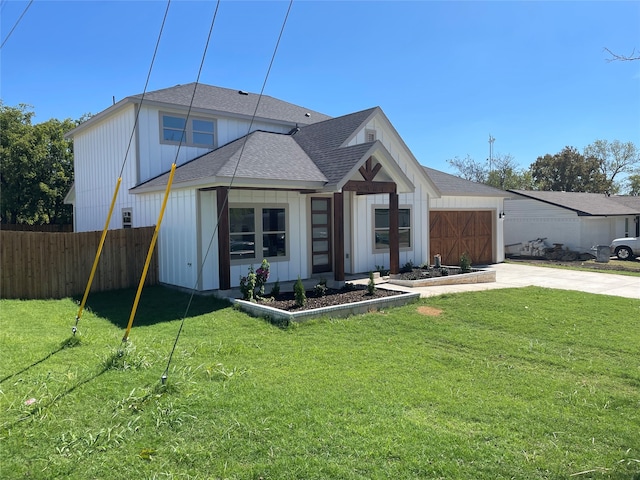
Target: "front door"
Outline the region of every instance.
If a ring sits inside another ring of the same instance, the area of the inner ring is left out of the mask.
[[[312,273],[328,272],[332,270],[331,251],[331,198],[311,198],[311,224],[312,246]]]

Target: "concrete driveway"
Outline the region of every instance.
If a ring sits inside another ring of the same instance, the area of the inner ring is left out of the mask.
[[[640,299],[640,277],[593,272],[580,271],[506,263],[490,265],[486,267],[496,271],[496,282],[472,284],[437,286],[411,288],[410,291],[419,291],[422,297],[427,297],[449,293],[472,291],[480,291],[499,288],[509,288],[531,286],[580,291],[589,293],[609,295]],[[384,288],[393,288],[398,287],[387,283]],[[397,290],[406,290],[402,286]]]

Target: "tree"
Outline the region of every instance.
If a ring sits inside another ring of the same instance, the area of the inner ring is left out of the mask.
[[[640,196],[640,173],[635,174],[627,176],[627,194],[633,196]]]
[[[596,140],[591,144],[584,148],[584,157],[594,157],[600,161],[600,169],[612,186],[611,193],[615,193],[620,190],[620,186],[615,180],[620,174],[631,173],[640,163],[640,153],[633,142],[628,142],[624,143],[617,140],[610,142],[606,140]]]
[[[530,167],[534,188],[538,190],[577,192],[603,193],[611,191],[612,185],[601,170],[600,161],[594,157],[586,157],[581,154],[573,147],[565,147],[561,152],[554,155],[547,154],[537,159]]]
[[[27,105],[21,104],[17,107],[4,106],[0,101],[0,185],[1,189],[0,206],[0,216],[3,223],[45,224],[50,223],[68,223],[72,220],[70,208],[63,203],[64,197],[72,185],[73,179],[73,158],[72,141],[64,139],[64,134],[76,126],[77,122],[67,119],[62,121],[54,119],[35,125],[31,124],[34,113]]]
[[[605,47],[604,50],[612,56],[606,61],[610,62],[615,61],[631,61],[640,60],[640,53],[636,53],[635,47],[630,55],[620,55],[613,52],[609,49]]]
[[[457,170],[458,176],[467,180],[479,183],[485,183],[488,173],[487,168],[484,164],[477,162],[467,154],[467,155],[463,160],[456,156],[452,159],[447,160],[448,163]]]
[[[463,160],[457,157],[446,161],[457,170],[458,176],[467,180],[485,184],[502,190],[517,189],[532,189],[532,183],[531,176],[528,170],[518,168],[513,156],[509,154],[503,155],[498,153],[492,160],[492,168],[490,171],[487,165],[476,161],[468,155]]]

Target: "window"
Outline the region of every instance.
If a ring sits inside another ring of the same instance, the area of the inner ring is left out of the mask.
[[[189,123],[186,122],[186,117],[165,114],[161,114],[161,143],[167,143],[178,144],[182,140],[184,144],[188,145],[199,146],[214,147],[215,143],[214,121],[200,118],[190,118]]]
[[[253,259],[258,260],[264,258],[287,257],[286,209],[282,207],[234,207],[229,209],[230,227],[230,246],[231,260]]]
[[[389,208],[374,208],[374,250],[389,250]],[[399,208],[399,244],[400,248],[411,248],[411,212],[409,208]]]
[[[126,209],[122,209],[122,228],[132,228],[132,209],[130,208],[124,208]]]

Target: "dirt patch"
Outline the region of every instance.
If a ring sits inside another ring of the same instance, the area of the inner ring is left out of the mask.
[[[430,316],[439,316],[442,312],[442,310],[433,307],[427,306],[420,306],[417,308],[417,312],[423,315]]]

